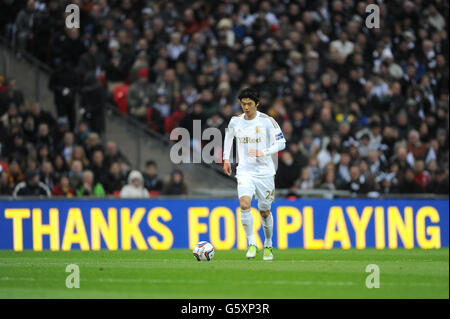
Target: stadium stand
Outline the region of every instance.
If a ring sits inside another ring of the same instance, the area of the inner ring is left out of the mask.
[[[4,78],[0,93],[1,138],[3,167],[1,189],[11,193],[13,186],[24,179],[24,169],[44,169],[45,154],[61,154],[64,159],[67,130],[79,135],[80,125],[91,132],[104,133],[104,100],[114,101],[120,111],[145,123],[151,128],[167,136],[174,127],[181,126],[191,130],[193,118],[201,120],[202,127],[213,126],[224,130],[231,116],[240,113],[237,94],[244,87],[253,86],[263,94],[260,109],[275,118],[282,128],[288,143],[287,149],[281,153],[276,183],[278,188],[346,190],[356,194],[365,194],[375,191],[382,193],[448,193],[449,162],[448,129],[449,100],[448,85],[448,1],[392,1],[380,4],[380,28],[368,29],[365,25],[366,3],[362,1],[172,1],[162,2],[121,0],[73,1],[81,8],[81,29],[64,29],[64,1],[50,1],[46,4],[35,1],[1,3],[0,30],[15,47],[18,57],[26,50],[55,70],[49,85],[55,95],[58,119],[50,118],[34,104],[30,111],[25,110],[22,94],[13,81]],[[92,150],[77,139],[76,157],[67,168],[69,180],[86,168],[95,173]],[[76,93],[81,97],[84,114],[82,123],[74,123],[71,95]],[[29,159],[26,146],[32,137],[31,144],[42,158]],[[181,193],[185,187],[168,184],[164,189]],[[49,126],[61,128],[57,136],[49,136]],[[172,181],[183,181],[182,172],[173,172]],[[42,176],[41,181],[48,186],[50,178]],[[110,161],[107,170],[117,172]],[[121,162],[120,171],[130,166]],[[62,88],[53,83],[65,83]]]

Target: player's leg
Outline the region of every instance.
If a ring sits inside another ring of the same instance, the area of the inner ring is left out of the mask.
[[[260,179],[256,186],[255,192],[258,199],[258,207],[261,217],[261,221],[265,236],[263,260],[272,260],[273,258],[272,246],[273,226],[273,217],[270,210],[271,209],[271,205],[274,200],[274,196],[275,190],[273,177],[269,178]]]
[[[240,202],[241,214],[241,222],[247,237],[249,247],[246,255],[248,259],[249,258],[255,258],[257,250],[256,247],[256,241],[254,235],[253,221],[253,217],[251,213],[251,200],[253,196],[254,192],[254,186],[252,181],[250,177],[243,177],[238,179],[238,194]]]

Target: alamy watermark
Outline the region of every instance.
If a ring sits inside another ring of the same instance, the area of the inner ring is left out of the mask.
[[[192,133],[193,137],[186,128],[178,127],[172,130],[169,139],[177,142],[170,148],[170,158],[173,164],[188,163],[205,163],[209,164],[216,163],[222,163],[222,154],[225,147],[224,138],[221,130],[214,127],[207,128],[202,131],[201,120],[193,120]],[[281,139],[281,134],[275,136],[271,130],[264,127],[257,126],[251,129],[229,128],[225,129],[225,135],[228,134],[239,140],[239,146],[244,154],[248,155],[246,161],[251,164],[256,164],[263,160],[261,156],[257,157],[249,154],[252,150],[263,150],[268,148],[275,143],[277,139]],[[226,160],[239,163],[239,153],[236,154],[236,158],[234,161],[232,142],[229,150],[231,155]],[[277,154],[270,154],[276,170],[278,164],[278,158]]]
[[[67,14],[65,22],[66,28],[71,29],[76,28],[80,28],[80,10],[77,4],[71,4],[66,7],[65,11]]]
[[[374,264],[370,264],[366,266],[365,271],[365,272],[370,274],[366,277],[365,286],[370,289],[375,288],[380,288],[380,269],[378,265]]]
[[[67,288],[80,288],[80,273],[79,266],[76,264],[68,264],[66,268],[65,272],[70,274],[66,277],[66,281],[65,283]]]
[[[378,5],[374,4],[369,4],[366,8],[366,13],[371,13],[366,17],[365,24],[368,29],[376,28],[380,28],[380,9]]]

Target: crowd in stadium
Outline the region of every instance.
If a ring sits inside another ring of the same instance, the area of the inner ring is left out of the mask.
[[[61,117],[57,119],[49,112],[41,109],[40,103],[35,103],[27,110],[23,93],[17,88],[15,79],[9,79],[5,85],[1,84],[2,80],[0,76],[0,106],[9,105],[5,113],[1,115],[0,128],[0,195],[29,196],[59,196],[72,197],[93,196],[102,197],[106,195],[120,196],[126,198],[143,198],[161,194],[182,194],[186,192],[182,171],[175,170],[169,181],[165,182],[158,176],[157,163],[151,160],[147,161],[144,173],[130,169],[130,164],[126,156],[121,153],[115,141],[108,141],[103,145],[98,133],[90,129],[86,121],[80,121],[74,131],[70,129],[67,118]]]
[[[24,168],[40,168],[40,181],[48,186],[47,161],[53,163],[55,172],[67,171],[68,180],[58,185],[71,184],[74,175],[89,167],[92,174],[86,172],[79,177],[83,183],[91,183],[91,194],[99,183],[105,186],[98,193],[116,191],[125,183],[124,178],[103,183],[98,178],[105,169],[113,176],[129,170],[127,162],[110,153],[114,141],[107,144],[104,151],[97,152],[98,136],[104,129],[104,99],[111,99],[122,112],[141,121],[160,133],[167,134],[175,127],[185,127],[192,132],[192,120],[199,119],[204,127],[216,127],[224,131],[231,117],[241,113],[236,97],[242,88],[252,86],[262,94],[259,110],[275,118],[281,127],[288,142],[286,150],[280,152],[276,188],[346,190],[358,194],[376,191],[382,193],[448,193],[449,169],[448,16],[448,1],[439,0],[427,1],[286,0],[244,1],[231,0],[213,1],[200,0],[182,1],[80,0],[71,2],[79,5],[81,12],[80,29],[65,29],[63,16],[65,1],[50,0],[46,5],[30,0],[25,2],[4,2],[0,12],[0,32],[16,44],[17,54],[28,51],[55,69],[49,84],[54,95],[59,119],[49,124],[50,116],[35,104],[25,114],[21,93],[9,93],[11,82],[0,98],[0,114],[10,127],[3,126],[2,142],[8,145],[2,153],[9,166],[8,176],[2,171],[1,190],[19,182]],[[373,2],[379,5],[380,27],[368,28],[366,6]],[[85,120],[75,123],[73,94],[81,94]],[[30,137],[38,154],[31,164],[24,146]],[[17,117],[23,120],[14,126]],[[82,187],[73,191],[84,193]]]

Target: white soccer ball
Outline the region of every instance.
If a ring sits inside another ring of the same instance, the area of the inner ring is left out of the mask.
[[[213,259],[215,253],[214,248],[212,244],[206,241],[199,241],[201,242],[197,243],[193,250],[193,254],[197,261],[209,261]]]

